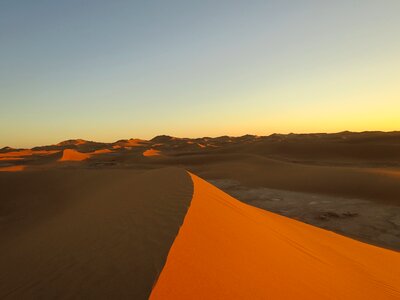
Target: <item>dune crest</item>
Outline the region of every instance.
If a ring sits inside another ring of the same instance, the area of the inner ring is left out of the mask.
[[[91,155],[86,153],[82,153],[72,149],[65,149],[64,151],[63,149],[63,154],[60,160],[58,161],[81,161],[86,159],[90,157]]]
[[[69,139],[71,140],[66,140],[58,143],[55,145],[60,146],[65,146],[76,145],[74,146],[83,145],[89,143],[88,141],[81,139]]]
[[[168,256],[166,264],[152,292],[150,299],[350,299],[400,299],[400,253],[362,243],[322,229],[241,203],[198,177],[191,174],[194,185],[194,193],[191,204],[182,226]]]

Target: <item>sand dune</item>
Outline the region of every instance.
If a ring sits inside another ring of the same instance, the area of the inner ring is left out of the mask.
[[[400,299],[400,253],[387,250],[366,244],[290,219],[243,204],[194,175],[191,175],[194,185],[194,195],[183,225],[171,249],[165,266],[152,292],[150,299],[348,299]]]
[[[96,155],[99,154],[103,154],[112,153],[113,151],[109,149],[100,149],[102,150],[97,150],[92,153],[92,154]]]
[[[143,152],[143,156],[148,157],[156,156],[160,156],[161,155],[159,150],[154,149],[150,148],[152,149],[149,149]]]
[[[81,139],[73,139],[69,140],[63,141],[55,145],[59,146],[63,146],[76,145],[74,146],[83,145],[91,142]]]
[[[0,153],[0,159],[15,158],[21,158],[29,156],[40,156],[49,155],[59,152],[57,151],[37,150],[26,149],[24,150],[17,151],[13,151],[2,153]]]
[[[189,176],[184,170],[169,168],[146,172],[139,172],[131,170],[62,170],[10,173],[0,173],[0,190],[2,202],[0,208],[0,299],[147,299],[154,283],[165,262],[168,252],[182,222],[192,196],[192,184]],[[24,188],[20,188],[20,183],[24,181]]]
[[[116,149],[127,147],[134,147],[141,146],[147,143],[147,141],[139,139],[130,139],[128,140],[120,140],[114,143],[113,148]]]
[[[82,153],[72,149],[65,149],[64,151],[63,149],[63,154],[61,158],[60,157],[60,161],[81,161],[91,157],[91,155],[87,153]]]

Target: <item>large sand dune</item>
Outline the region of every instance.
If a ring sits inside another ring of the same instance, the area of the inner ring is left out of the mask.
[[[65,149],[63,152],[62,156],[60,159],[60,161],[81,161],[89,158],[90,156],[90,154],[84,153],[71,149]]]
[[[183,225],[170,251],[166,264],[152,293],[151,299],[334,299],[372,299],[400,299],[400,254],[395,252],[372,246],[290,219],[243,204],[194,175],[191,175],[194,185],[194,195]]]

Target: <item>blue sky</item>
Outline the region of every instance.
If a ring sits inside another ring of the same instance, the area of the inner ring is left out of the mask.
[[[400,28],[400,2],[396,0],[370,1],[105,1],[101,0],[83,1],[14,1],[0,1],[0,146],[24,147],[52,143],[71,138],[107,141],[133,137],[148,138],[160,134],[192,137],[203,136],[255,134],[265,135],[275,132],[329,132],[345,130],[400,130]]]

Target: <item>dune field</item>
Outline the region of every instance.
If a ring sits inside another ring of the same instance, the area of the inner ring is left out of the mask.
[[[110,143],[87,141],[81,139],[64,141],[54,145],[40,146],[29,149],[14,149],[7,146],[0,150],[0,171],[29,171],[65,168],[92,169],[132,169],[139,170],[156,169],[168,166],[180,167],[211,181],[220,188],[244,202],[373,244],[396,250],[400,250],[400,195],[400,132],[341,132],[333,134],[297,134],[261,136],[248,135],[240,137],[228,137],[180,138],[162,135],[149,140],[133,139],[120,140]]]
[[[305,134],[204,138],[195,139],[159,136],[149,140],[130,139],[109,143],[80,140],[69,140],[57,144],[24,149],[0,148],[0,299],[17,299],[79,298],[158,299],[400,299],[400,132],[344,132],[334,134]]]

